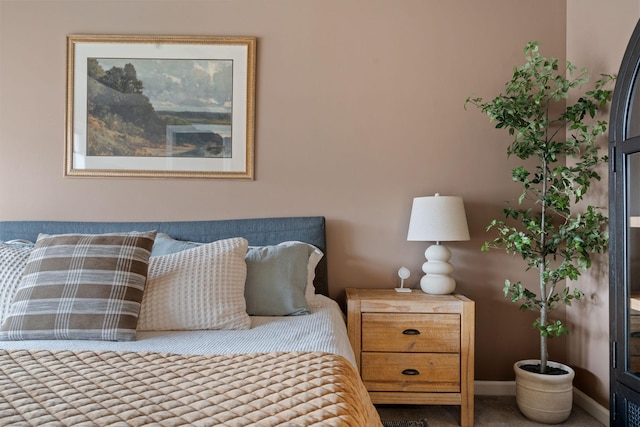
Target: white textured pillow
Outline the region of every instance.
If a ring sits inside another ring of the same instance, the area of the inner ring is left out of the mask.
[[[247,271],[245,257],[248,246],[247,240],[243,238],[233,238],[218,241],[167,255],[155,256],[150,259],[147,285],[144,294],[138,324],[138,330],[195,330],[218,329],[249,329],[251,320],[246,311],[244,292]]]
[[[0,244],[0,326],[9,313],[12,302],[17,291],[28,259],[33,249],[33,244],[25,244],[5,242]]]
[[[305,291],[305,296],[308,302],[315,294],[316,290],[314,284],[315,275],[315,271],[316,267],[324,255],[322,251],[313,245],[309,245],[310,247],[310,254],[308,263],[307,268],[308,275],[307,276],[307,285]]]

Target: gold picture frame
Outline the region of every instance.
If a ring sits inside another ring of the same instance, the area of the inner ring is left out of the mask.
[[[68,35],[67,40],[67,84],[65,146],[65,176],[76,177],[198,178],[254,179],[255,65],[256,37],[87,35]]]

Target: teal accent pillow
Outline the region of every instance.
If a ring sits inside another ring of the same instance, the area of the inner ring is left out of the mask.
[[[245,297],[247,305],[247,313],[251,315],[272,316],[300,315],[309,314],[309,310],[306,293],[314,294],[313,281],[316,266],[322,256],[321,252],[312,245],[302,242],[292,241],[270,246],[250,247],[245,257],[247,264],[247,278],[245,286]],[[153,247],[151,256],[165,255],[190,249],[201,245],[203,243],[177,240],[163,233],[158,233]]]
[[[168,235],[164,233],[158,233],[155,240],[152,250],[151,256],[159,256],[171,254],[179,252],[196,247],[202,245],[201,243],[187,241],[177,240],[172,238]]]
[[[292,242],[271,246],[255,247],[250,249],[245,258],[247,265],[247,278],[245,288],[245,296],[248,313],[253,315],[270,316],[299,315],[310,314],[305,294],[307,282],[307,266],[309,258],[309,250],[306,244]]]

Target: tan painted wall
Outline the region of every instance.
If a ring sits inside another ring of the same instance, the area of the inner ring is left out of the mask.
[[[574,385],[608,408],[609,396],[609,327],[608,256],[600,257],[594,268],[580,278],[578,285],[585,293],[587,297],[586,303],[572,306],[567,312],[567,320],[573,330],[567,342],[567,352],[568,362],[577,370]],[[617,1],[614,8],[609,3],[596,0],[567,0],[567,57],[577,65],[587,67],[594,78],[601,73],[617,74],[627,43],[640,16],[640,2],[636,0]],[[608,207],[608,177],[606,167],[601,174],[604,179],[594,187],[589,203],[594,205]],[[604,155],[606,153],[608,138],[604,137],[600,141]],[[608,112],[600,118],[609,120]]]
[[[528,40],[542,40],[545,54],[565,58],[566,2],[555,0],[487,0],[483,1],[387,0],[165,0],[18,1],[0,0],[0,219],[115,220],[185,220],[297,215],[324,215],[328,218],[329,264],[332,295],[342,301],[344,287],[395,287],[397,269],[404,264],[412,269],[411,285],[417,283],[426,243],[405,241],[412,197],[436,193],[464,197],[473,240],[451,244],[459,291],[477,301],[477,380],[513,380],[512,363],[521,358],[537,357],[537,338],[528,319],[500,295],[504,278],[518,276],[523,264],[498,252],[480,253],[486,224],[500,213],[504,200],[517,196],[518,187],[510,181],[510,169],[516,164],[504,155],[508,136],[494,129],[478,111],[464,111],[464,99],[473,94],[489,98],[497,94],[511,74],[511,67],[522,61],[522,48]],[[256,181],[250,182],[200,180],[72,179],[63,177],[65,82],[65,35],[82,33],[135,34],[253,35],[258,37],[256,156]],[[552,358],[564,361],[566,340],[560,339],[552,347]]]

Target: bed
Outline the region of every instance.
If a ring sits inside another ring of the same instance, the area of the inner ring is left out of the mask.
[[[0,418],[2,425],[142,425],[379,426],[381,422],[358,375],[341,310],[328,296],[325,229],[324,217],[277,218],[173,222],[100,222],[0,221],[0,344]],[[116,274],[102,266],[117,257]],[[109,273],[109,287],[95,275]],[[60,295],[41,297],[60,287]],[[121,291],[124,276],[128,287]],[[87,300],[97,309],[89,311]],[[46,305],[55,300],[54,309]]]

